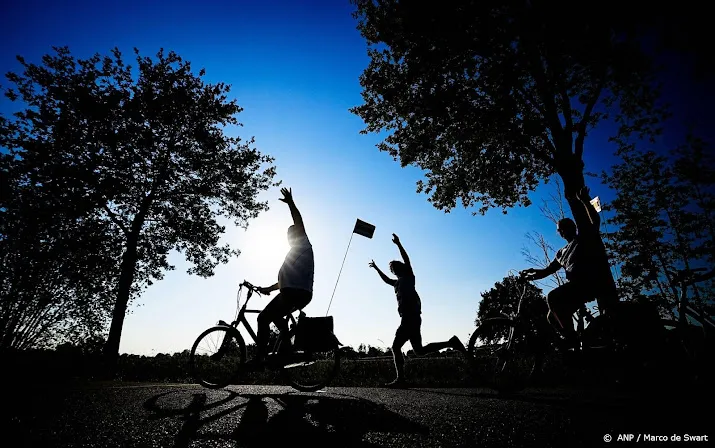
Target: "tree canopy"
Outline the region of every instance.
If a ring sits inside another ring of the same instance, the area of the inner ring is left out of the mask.
[[[531,1],[451,1],[436,7],[427,3],[390,0],[353,0],[358,29],[367,42],[370,61],[360,78],[364,103],[350,109],[367,123],[363,133],[385,131],[388,135],[377,146],[405,166],[414,165],[426,170],[426,182],[418,181],[418,192],[432,193],[429,199],[435,207],[449,211],[460,201],[466,208],[480,203],[480,214],[492,207],[506,209],[518,204],[529,205],[528,193],[555,172],[561,176],[568,196],[583,185],[583,152],[586,133],[601,120],[612,119],[620,124],[620,133],[646,133],[658,125],[657,87],[652,78],[654,72],[651,60],[641,49],[629,20],[601,4],[586,13],[568,3]]]
[[[478,328],[485,319],[501,316],[503,314],[511,315],[516,313],[521,299],[521,308],[520,313],[526,325],[519,333],[520,342],[532,342],[536,336],[539,340],[548,336],[542,333],[547,326],[546,315],[548,309],[543,291],[532,283],[514,275],[508,275],[498,282],[489,290],[481,293],[481,298],[475,323]],[[483,333],[479,336],[491,340],[509,336],[506,334],[495,334],[491,335]],[[499,327],[506,332],[507,327]]]
[[[621,162],[613,167],[610,173],[602,173],[603,180],[617,193],[615,199],[603,208],[614,213],[609,222],[614,227],[608,239],[608,246],[613,258],[620,266],[622,276],[620,280],[622,290],[629,296],[646,296],[655,299],[663,312],[672,313],[677,306],[679,294],[677,281],[672,274],[673,270],[715,266],[715,162],[709,143],[691,135],[686,142],[663,154],[623,141],[620,150]],[[691,299],[695,299],[694,306],[708,307],[711,315],[713,307],[712,299],[714,283],[710,281],[691,288]]]
[[[109,276],[112,284],[102,292],[112,296],[113,314],[106,350],[108,355],[116,360],[123,321],[130,299],[172,267],[166,257],[173,250],[181,252],[192,265],[188,272],[209,277],[218,263],[224,263],[239,250],[218,243],[226,228],[217,220],[223,216],[242,228],[268,206],[256,199],[259,192],[274,185],[275,168],[269,164],[274,160],[255,149],[252,141],[230,136],[231,126],[241,126],[236,117],[243,109],[227,97],[231,87],[223,83],[211,84],[204,83],[205,70],[194,73],[190,64],[174,52],[158,51],[155,58],[144,57],[135,49],[136,69],[126,64],[118,48],[109,55],[77,60],[65,46],[42,58],[42,64],[33,64],[17,57],[25,71],[6,75],[14,86],[5,92],[8,99],[22,102],[26,109],[0,121],[0,145],[9,151],[3,158],[4,171],[10,172],[11,190],[35,192],[36,201],[25,209],[19,206],[26,196],[20,195],[5,207],[12,233],[19,231],[25,222],[37,214],[46,214],[52,222],[58,212],[70,214],[65,225],[57,230],[60,237],[74,244],[64,250],[64,257],[75,259],[89,253],[102,260],[100,270],[112,268],[116,273]],[[52,241],[36,238],[42,245],[53,246]]]

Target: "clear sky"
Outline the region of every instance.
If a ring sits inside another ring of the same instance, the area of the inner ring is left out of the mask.
[[[170,2],[92,1],[53,2],[9,0],[4,3],[0,27],[0,71],[17,70],[16,53],[35,63],[54,46],[68,45],[76,57],[87,57],[96,52],[105,54],[117,45],[130,61],[133,46],[149,57],[161,47],[175,51],[199,69],[206,68],[206,81],[232,84],[232,94],[246,110],[237,117],[245,126],[235,132],[247,139],[255,135],[257,149],[276,158],[277,178],[292,189],[314,248],[316,266],[313,302],[304,310],[310,315],[325,315],[356,218],[377,226],[373,240],[354,235],[329,313],[334,316],[337,336],[346,345],[389,346],[399,321],[394,293],[367,265],[372,258],[387,273],[387,262],[400,256],[390,237],[397,232],[412,260],[423,307],[423,341],[445,340],[455,334],[465,341],[472,330],[481,294],[511,270],[528,267],[521,253],[527,231],[542,231],[558,248],[561,244],[553,225],[541,216],[536,206],[512,209],[506,216],[496,209],[477,217],[461,207],[447,214],[432,207],[424,194],[417,194],[415,182],[423,176],[418,168],[402,168],[388,154],[377,151],[378,135],[359,135],[364,123],[347,109],[361,103],[358,77],[367,64],[366,45],[357,32],[348,1],[174,1]],[[177,268],[145,292],[126,319],[119,352],[150,355],[188,350],[198,334],[219,320],[232,320],[238,283],[244,279],[258,285],[273,284],[288,247],[284,232],[292,222],[287,205],[279,201],[278,187],[262,194],[272,208],[250,223],[248,231],[229,227],[224,239],[243,251],[241,256],[218,268],[209,279],[186,275],[187,264],[176,254],[170,258]],[[605,133],[598,131],[588,137],[585,158],[587,171],[600,171],[614,163]],[[607,201],[611,194],[591,178],[591,193]],[[552,190],[551,183],[531,195],[535,205]],[[260,308],[262,298],[253,301]]]

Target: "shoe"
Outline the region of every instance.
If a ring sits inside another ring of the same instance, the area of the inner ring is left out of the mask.
[[[448,342],[450,343],[453,349],[462,353],[466,355],[467,354],[467,350],[463,344],[459,339],[457,336],[453,336]]]
[[[388,388],[399,389],[406,389],[407,385],[404,379],[400,378],[396,378],[396,379],[389,383],[386,383],[384,386]]]

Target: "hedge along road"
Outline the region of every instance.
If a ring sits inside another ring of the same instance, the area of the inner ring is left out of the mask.
[[[638,395],[617,395],[604,390],[532,389],[511,397],[500,397],[486,389],[392,389],[331,387],[316,393],[300,393],[284,386],[231,386],[218,392],[187,384],[96,383],[72,386],[42,385],[16,387],[7,392],[2,421],[2,446],[193,447],[254,446],[269,447],[292,443],[339,447],[490,446],[608,446],[629,435],[669,437],[673,435],[708,436],[712,441],[709,413],[698,411],[695,400],[702,406],[703,394],[676,400],[673,393],[662,390]]]

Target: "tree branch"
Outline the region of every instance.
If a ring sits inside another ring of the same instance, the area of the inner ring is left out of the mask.
[[[580,159],[582,158],[586,128],[587,126],[594,108],[597,103],[602,91],[605,86],[606,78],[606,74],[604,74],[595,91],[592,97],[587,104],[581,120],[581,125],[578,131],[577,137],[575,141],[575,155]]]
[[[545,109],[544,117],[549,124],[552,136],[563,131],[563,128],[559,119],[558,112],[553,101],[556,95],[549,91],[549,83],[545,76],[540,51],[532,44],[528,43],[524,45],[526,53],[531,62],[532,68],[531,73],[533,77],[535,86],[541,99]]]
[[[540,108],[536,100],[525,92],[521,88],[517,87],[514,89],[522,96],[524,101],[529,105],[535,109],[541,116],[545,116],[545,115],[544,111]]]
[[[570,100],[566,89],[563,85],[563,83],[558,82],[559,97],[565,120],[566,124],[566,129],[571,130],[573,126],[572,113],[571,109]]]
[[[126,236],[129,232],[125,225],[117,218],[117,216],[106,204],[103,206],[109,217],[123,232]]]
[[[531,150],[532,154],[538,159],[544,162],[553,168],[555,166],[555,162],[553,158],[548,155],[542,153],[536,147],[532,145],[527,145]],[[554,150],[553,143],[546,138],[546,142],[549,143]]]

